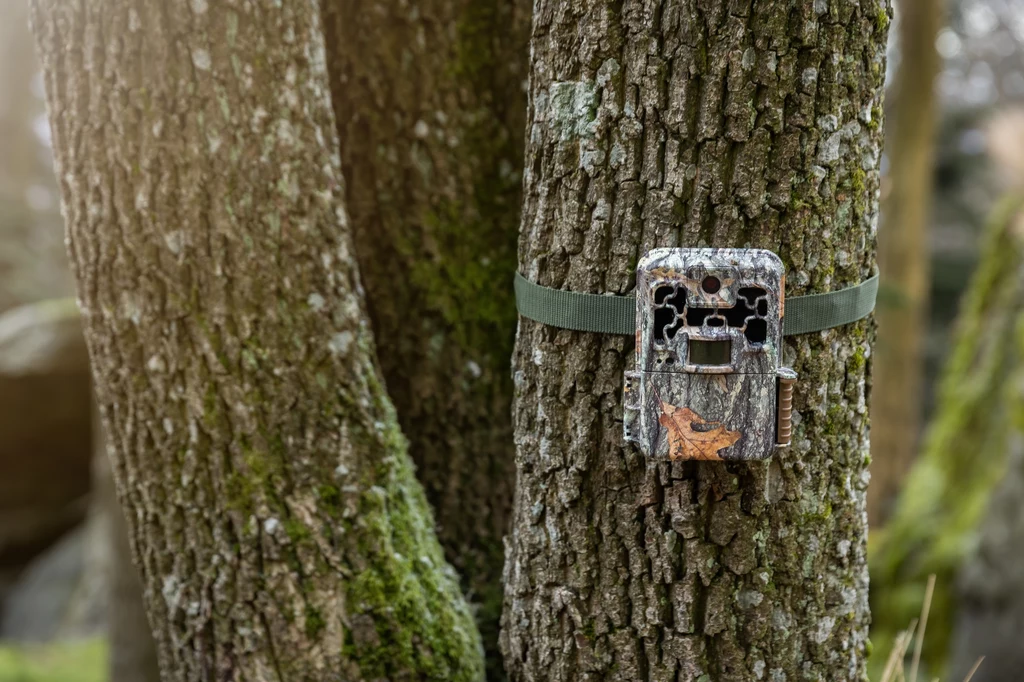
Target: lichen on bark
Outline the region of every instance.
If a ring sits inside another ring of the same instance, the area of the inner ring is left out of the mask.
[[[794,445],[764,464],[651,463],[622,441],[622,378],[633,354],[633,339],[557,330],[521,318],[514,357],[514,417],[518,477],[512,534],[508,540],[502,646],[512,680],[864,680],[868,622],[866,557],[867,369],[873,325],[863,322],[787,340],[783,361],[797,370]],[[786,264],[788,295],[834,290],[860,282],[873,273],[881,136],[880,120],[889,4],[797,1],[660,3],[538,0],[534,6],[524,208],[518,265],[525,276],[542,285],[576,291],[623,294],[631,290],[638,256],[657,246],[759,247],[776,251]]]
[[[318,5],[254,1],[230,6],[198,0],[64,3],[36,0],[32,19],[43,63],[56,158],[74,267],[100,406],[111,442],[113,468],[141,572],[165,678],[179,680],[478,680],[483,675],[479,635],[433,531],[433,520],[380,377],[352,250]]]

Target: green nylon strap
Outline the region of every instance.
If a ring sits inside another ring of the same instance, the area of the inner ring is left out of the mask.
[[[590,294],[547,288],[531,282],[517,272],[514,284],[518,311],[523,316],[550,326],[588,332],[627,335],[633,335],[636,330],[636,305],[634,296]],[[840,326],[862,319],[874,310],[878,286],[878,274],[857,285],[837,291],[787,298],[785,302],[784,335],[803,334]]]

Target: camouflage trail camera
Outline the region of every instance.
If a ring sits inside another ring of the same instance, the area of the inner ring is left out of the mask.
[[[644,255],[637,268],[636,307],[636,369],[626,373],[624,435],[649,456],[661,460],[760,460],[770,457],[776,447],[789,444],[792,389],[797,374],[781,365],[784,305],[784,270],[780,258],[770,251],[754,249],[668,249],[655,249]]]

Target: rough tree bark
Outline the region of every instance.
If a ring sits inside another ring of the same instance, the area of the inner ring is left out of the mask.
[[[383,374],[427,496],[435,511],[439,537],[476,607],[488,659],[488,677],[495,680],[502,669],[496,641],[501,604],[502,538],[508,529],[515,472],[511,425],[511,380],[508,368],[515,328],[515,307],[509,280],[514,268],[520,197],[530,5],[527,0],[430,0],[411,6],[405,1],[330,0],[324,3],[328,60],[349,212]]]
[[[518,479],[508,551],[502,645],[513,680],[863,680],[868,621],[865,500],[868,431],[866,368],[872,325],[870,321],[787,340],[784,362],[797,370],[795,445],[766,464],[650,463],[622,441],[622,372],[631,365],[633,339],[556,330],[521,318],[514,357],[514,410]],[[675,3],[537,0],[534,7],[526,180],[518,265],[526,277],[543,285],[577,291],[625,293],[633,286],[636,259],[653,246],[705,245],[770,248],[783,256],[790,295],[833,290],[860,282],[873,272],[886,34],[890,15],[887,2],[831,3],[808,0]]]
[[[98,409],[94,409],[94,448],[92,472],[93,494],[91,514],[98,517],[102,526],[101,536],[107,541],[109,558],[104,584],[105,589],[107,636],[109,649],[108,676],[109,682],[160,682],[160,677],[155,644],[145,608],[139,572],[132,559],[128,528],[118,498]]]
[[[927,327],[930,246],[928,237],[933,180],[934,138],[937,110],[933,84],[942,64],[934,43],[945,13],[941,0],[904,0],[898,4],[900,59],[887,121],[888,188],[882,207],[877,256],[883,285],[878,307],[878,339],[875,349],[872,412],[871,467],[872,482],[868,494],[868,512],[871,525],[883,523],[919,448],[923,402],[920,395],[924,363],[923,344]]]
[[[113,452],[113,468],[144,583],[164,677],[176,680],[275,680],[478,679],[483,675],[478,633],[433,531],[433,520],[378,373],[341,196],[343,192],[318,5],[305,3],[134,0],[130,2],[36,0],[32,16],[41,53],[72,257],[102,413]]]
[[[928,575],[937,575],[924,646],[924,662],[938,672],[947,656],[954,615],[956,574],[975,544],[977,530],[993,490],[1005,470],[1013,424],[1017,387],[1015,369],[1024,365],[1024,345],[1020,337],[1020,321],[1024,315],[1024,221],[1019,198],[1010,198],[994,213],[977,271],[964,298],[957,324],[956,341],[942,377],[936,413],[928,431],[923,452],[910,471],[891,518],[884,527],[872,533],[871,567],[872,641],[879,651],[887,652],[896,637],[920,612]]]

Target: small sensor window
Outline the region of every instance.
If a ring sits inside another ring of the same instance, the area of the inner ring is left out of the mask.
[[[716,276],[706,276],[702,282],[702,289],[708,294],[717,294],[721,288],[721,282]]]
[[[731,361],[731,340],[719,340],[711,341],[690,339],[688,344],[689,356],[689,363],[693,365],[728,365]]]

